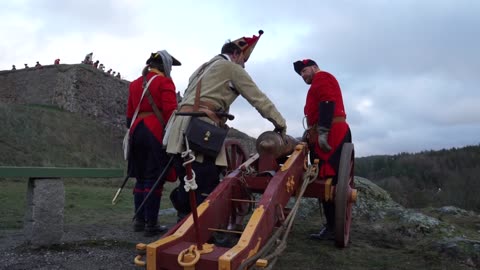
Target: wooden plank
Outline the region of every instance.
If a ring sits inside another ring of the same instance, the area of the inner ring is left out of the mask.
[[[119,178],[124,177],[124,169],[116,168],[83,168],[61,167],[22,167],[4,166],[0,166],[0,177],[8,178],[13,177],[40,178]]]

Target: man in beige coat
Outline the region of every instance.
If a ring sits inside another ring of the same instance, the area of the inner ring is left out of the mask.
[[[244,66],[263,31],[259,31],[259,36],[253,36],[252,38],[244,37],[231,42],[227,42],[222,48],[221,53],[197,69],[191,76],[182,101],[178,106],[180,112],[191,112],[195,99],[197,85],[200,80],[200,107],[204,110],[228,112],[231,105],[239,95],[245,98],[260,114],[264,118],[269,120],[274,125],[275,130],[284,134],[286,130],[286,124],[285,120],[272,102],[257,86],[245,70]],[[202,194],[210,194],[219,183],[219,176],[223,167],[227,165],[224,147],[216,158],[211,158],[195,152],[196,161],[191,164],[195,174],[198,187],[197,193],[197,203],[201,203],[205,198]],[[185,150],[184,134],[192,116],[174,115],[170,119],[164,141],[167,146],[167,153],[174,154],[180,154]],[[182,159],[177,155],[176,169],[181,183],[171,196],[172,201],[178,212],[180,219],[190,212],[188,196],[184,188],[185,169],[182,165]],[[225,119],[218,121],[202,116],[202,120],[219,125],[223,124]]]

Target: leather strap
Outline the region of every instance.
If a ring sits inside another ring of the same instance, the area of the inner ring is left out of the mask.
[[[223,122],[220,117],[218,117],[216,113],[212,110],[206,107],[200,107],[196,110],[193,109],[195,108],[191,105],[184,105],[180,108],[179,112],[203,112],[213,121],[221,126],[223,126]]]
[[[147,117],[154,114],[152,113],[154,112],[140,112],[137,117],[138,118],[143,118]]]
[[[202,79],[201,77],[197,84],[196,89],[195,97],[194,101],[193,110],[194,112],[198,111],[200,103],[200,92]]]
[[[307,130],[308,136],[308,140],[309,144],[314,144],[317,140],[318,133],[317,130],[317,124],[315,124]],[[346,117],[342,116],[334,116],[332,120],[332,124],[335,123],[347,122],[346,121]]]
[[[223,125],[223,123],[219,117],[215,114],[214,110],[213,105],[207,102],[204,102],[200,101],[200,92],[202,79],[201,77],[197,84],[196,89],[194,104],[191,108],[193,112],[199,112],[197,111],[205,112],[209,118],[217,124],[221,126]],[[188,110],[189,106],[187,105],[183,105],[181,109]]]
[[[333,116],[332,123],[334,123],[345,122],[346,120],[346,118],[342,116],[335,116],[334,118]]]
[[[143,91],[139,102],[137,106],[131,121],[130,123],[129,130],[131,126],[135,121],[139,112],[141,103],[143,98],[144,97],[146,92],[148,92],[147,90],[150,84],[158,75],[154,75],[154,76],[150,78],[150,79],[145,86]]]
[[[165,127],[165,122],[161,113],[161,111],[157,106],[154,101],[152,96],[148,88],[145,95],[147,96],[149,104],[150,104],[152,108],[154,113],[162,126],[163,127]]]
[[[337,123],[346,122],[346,117],[342,116],[336,116],[332,118],[332,123]],[[309,126],[309,129],[313,129],[317,130],[316,129],[318,125],[319,124],[314,124],[313,126]]]

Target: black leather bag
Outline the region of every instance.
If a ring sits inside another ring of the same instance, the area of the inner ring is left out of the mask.
[[[188,141],[190,149],[203,154],[206,156],[216,158],[220,151],[226,138],[228,131],[228,129],[216,126],[205,121],[203,121],[196,117],[192,117],[190,122],[185,133],[185,135]]]

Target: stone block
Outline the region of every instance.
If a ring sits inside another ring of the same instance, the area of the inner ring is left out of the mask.
[[[63,236],[64,226],[64,215],[65,193],[63,181],[60,179],[29,179],[27,194],[27,206],[24,225],[25,239],[33,246],[47,246],[60,243]]]

